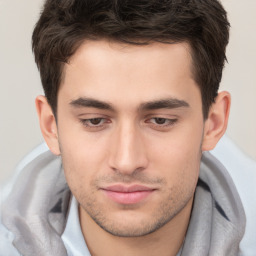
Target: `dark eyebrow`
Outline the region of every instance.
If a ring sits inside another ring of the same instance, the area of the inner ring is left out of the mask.
[[[114,109],[111,104],[94,99],[90,98],[86,98],[82,97],[75,100],[72,100],[70,103],[72,106],[80,108],[81,107],[85,107],[96,108],[100,109],[109,110],[113,111]]]
[[[189,107],[189,105],[186,101],[173,98],[167,98],[169,99],[164,99],[152,101],[144,103],[143,102],[139,108],[141,110],[151,110],[162,109],[166,108],[167,109],[171,109],[185,107]],[[71,105],[78,108],[84,107],[88,107],[102,109],[107,110],[114,111],[114,107],[109,103],[90,98],[82,97],[79,98],[71,101],[70,104]]]
[[[167,98],[169,99],[164,99],[148,102],[142,104],[140,108],[142,110],[148,110],[165,109],[170,109],[186,107],[185,108],[191,107],[190,106],[186,101],[173,98]]]

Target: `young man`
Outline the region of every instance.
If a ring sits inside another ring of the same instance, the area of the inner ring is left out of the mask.
[[[172,256],[177,255],[201,256],[206,255],[249,255],[254,249],[248,246],[251,234],[246,231],[246,215],[238,192],[229,173],[208,151],[213,149],[226,130],[230,105],[230,96],[228,92],[218,92],[225,59],[225,49],[228,42],[229,25],[225,11],[217,0],[184,0],[110,1],[69,0],[53,1],[47,0],[33,34],[33,47],[45,94],[36,98],[36,106],[43,136],[51,152],[45,150],[23,168],[16,180],[3,205],[3,217],[2,238],[6,240],[0,255],[131,255],[135,256],[150,255]]]

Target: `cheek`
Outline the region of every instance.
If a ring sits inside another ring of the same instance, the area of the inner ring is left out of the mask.
[[[70,121],[64,121],[58,125],[60,128],[58,132],[59,136],[59,140],[61,151],[62,156],[66,163],[73,163],[73,165],[79,167],[78,170],[88,167],[85,166],[90,166],[96,163],[100,163],[104,157],[104,152],[106,152],[105,148],[107,143],[103,136],[100,136],[96,133],[91,132],[91,133],[86,132],[78,121],[73,121],[70,117]]]
[[[79,132],[76,130],[66,129],[62,128],[59,132],[59,141],[64,172],[66,177],[67,182],[73,193],[76,194],[76,190],[86,190],[86,188],[89,188],[89,183],[96,178],[101,170],[106,170],[106,163],[105,165],[106,157],[106,152],[108,152],[106,148],[108,144],[106,140],[101,139],[94,134],[90,135],[83,132]]]
[[[169,154],[164,158],[162,160],[160,168],[158,166],[159,173],[164,176],[168,184],[168,187],[175,187],[181,189],[190,190],[195,188],[197,181],[199,173],[200,163],[201,154],[199,153],[199,149],[197,149],[197,154],[189,152],[181,152],[181,156],[177,154],[177,151],[173,152],[175,154]]]
[[[184,205],[193,197],[195,190],[199,174],[200,160],[200,155],[199,148],[195,149],[196,153],[173,150],[171,155],[166,156],[162,164],[162,170],[159,170],[165,179],[166,181],[166,190],[163,191],[173,203],[173,205]]]
[[[173,133],[166,137],[162,140],[156,140],[151,142],[151,147],[148,145],[151,151],[151,158],[152,170],[158,170],[160,175],[163,175],[171,186],[185,187],[193,189],[196,185],[199,173],[200,164],[201,156],[201,144],[203,131],[202,127],[192,128],[190,125],[190,129],[185,128]]]

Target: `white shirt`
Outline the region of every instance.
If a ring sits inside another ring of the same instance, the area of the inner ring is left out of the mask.
[[[89,256],[91,255],[88,249],[86,244],[82,233],[80,224],[79,219],[78,207],[78,203],[74,196],[72,196],[70,208],[68,217],[66,225],[64,232],[61,237],[67,250],[68,256]]]

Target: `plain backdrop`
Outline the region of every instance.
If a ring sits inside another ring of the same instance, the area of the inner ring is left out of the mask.
[[[39,74],[35,65],[31,49],[31,36],[34,25],[39,16],[43,0],[0,0],[0,181],[10,177],[17,164],[22,158],[26,154],[37,145],[43,141],[38,124],[34,103],[35,97],[39,94],[43,94],[40,81]],[[232,105],[229,125],[227,133],[230,138],[247,154],[256,160],[256,46],[256,0],[222,0],[223,5],[226,7],[231,25],[231,34],[230,43],[227,50],[228,61],[224,73],[221,88],[230,91],[232,96]]]

